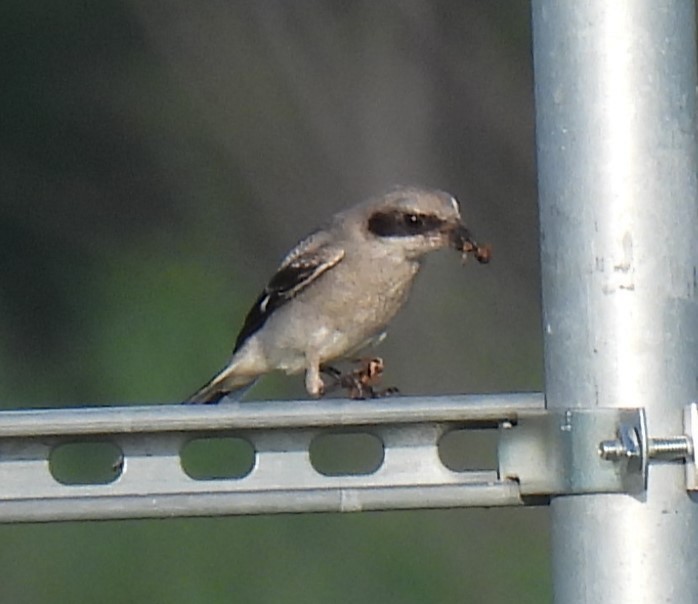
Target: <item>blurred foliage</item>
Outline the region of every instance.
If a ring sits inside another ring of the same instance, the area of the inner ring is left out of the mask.
[[[244,439],[228,436],[211,438],[196,438],[189,441],[181,451],[180,457],[183,470],[191,477],[197,480],[203,480],[237,478],[242,478],[250,473],[254,466],[255,458],[255,451],[252,445]]]
[[[474,233],[495,246],[492,265],[460,267],[453,254],[430,259],[407,310],[397,319],[380,353],[387,359],[386,380],[408,394],[540,389],[542,381],[528,4],[505,1],[414,0],[205,3],[110,0],[90,1],[6,0],[0,8],[0,127],[0,399],[6,408],[181,401],[225,362],[246,309],[286,249],[334,211],[397,182],[439,186],[457,195]],[[546,513],[541,510],[457,510],[354,514],[0,526],[0,600],[14,603],[121,602],[541,602],[549,600]],[[252,392],[253,399],[303,395],[302,380],[271,375]],[[70,448],[56,454],[61,463],[95,469],[101,456]],[[450,455],[481,449],[482,441],[451,447]],[[206,466],[206,455],[197,451],[192,463]]]

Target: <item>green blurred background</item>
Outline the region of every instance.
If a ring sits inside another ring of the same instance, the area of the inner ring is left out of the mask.
[[[246,310],[288,247],[335,211],[398,182],[438,186],[456,195],[473,233],[494,246],[493,264],[461,266],[455,253],[430,257],[407,309],[397,319],[379,353],[386,359],[386,383],[398,385],[404,394],[541,390],[542,374],[529,3],[506,0],[250,1],[245,2],[5,0],[0,7],[0,400],[4,408],[179,402],[224,364]],[[0,601],[9,603],[128,602],[313,602],[354,603],[545,602],[550,600],[546,510],[466,510],[0,526]],[[302,379],[273,376],[264,380],[247,398],[303,397]]]

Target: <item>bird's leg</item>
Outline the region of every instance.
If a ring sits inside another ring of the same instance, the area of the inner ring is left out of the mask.
[[[338,387],[342,387],[342,381],[344,376],[340,370],[332,366],[326,365],[320,365],[320,373],[321,373],[328,377],[331,381],[330,385],[325,385],[326,391],[331,391],[337,389]]]
[[[314,398],[321,398],[325,393],[325,385],[320,375],[320,366],[318,362],[308,359],[308,363],[305,378],[305,384],[307,392]]]
[[[352,399],[364,399],[375,398],[393,395],[398,393],[398,389],[393,387],[378,390],[374,387],[379,383],[384,369],[384,362],[380,357],[356,359],[354,362],[360,365],[349,373],[343,373],[334,367],[327,365],[320,366],[319,371],[331,379],[332,383],[324,387],[323,393],[340,388],[346,389],[348,397]]]
[[[320,367],[320,372],[326,375],[331,378],[339,380],[343,376],[342,372],[338,369],[332,366],[322,364]]]
[[[360,364],[351,374],[356,391],[357,396],[354,398],[374,398],[393,395],[398,393],[398,389],[393,387],[377,390],[374,387],[380,382],[384,369],[384,361],[379,357],[359,359],[356,362]]]
[[[344,375],[341,383],[342,387],[347,389],[347,394],[350,399],[358,399],[360,400],[370,398],[374,398],[374,393],[372,387],[364,383],[352,372]]]
[[[328,377],[333,382],[325,387],[327,392],[342,388],[347,390],[349,398],[358,399],[368,398],[372,396],[367,392],[365,387],[357,378],[353,373],[343,373],[338,369],[332,366],[326,365],[320,366],[320,372]]]

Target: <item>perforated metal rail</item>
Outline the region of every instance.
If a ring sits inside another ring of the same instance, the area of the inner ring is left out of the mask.
[[[515,424],[521,414],[542,412],[544,403],[541,394],[510,394],[502,395],[404,398],[400,397],[367,401],[338,400],[252,402],[206,406],[177,405],[14,411],[0,413],[0,522],[276,513],[281,512],[344,511],[391,509],[521,505],[522,501],[518,480],[501,478],[497,470],[455,472],[444,465],[438,453],[439,440],[449,431],[470,427],[493,427]],[[309,451],[314,440],[321,435],[346,431],[372,434],[383,444],[383,458],[375,471],[356,475],[327,476],[318,471],[311,462]],[[237,478],[196,480],[183,470],[181,452],[193,439],[233,437],[249,443],[254,453],[250,471]],[[67,443],[110,442],[120,451],[120,459],[114,467],[114,480],[105,484],[63,484],[51,473],[51,454]]]

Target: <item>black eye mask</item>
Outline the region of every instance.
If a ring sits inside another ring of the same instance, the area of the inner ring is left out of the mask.
[[[426,234],[440,230],[446,221],[432,215],[406,211],[392,210],[391,211],[377,212],[370,216],[368,223],[368,230],[375,235],[381,237],[408,237]]]

